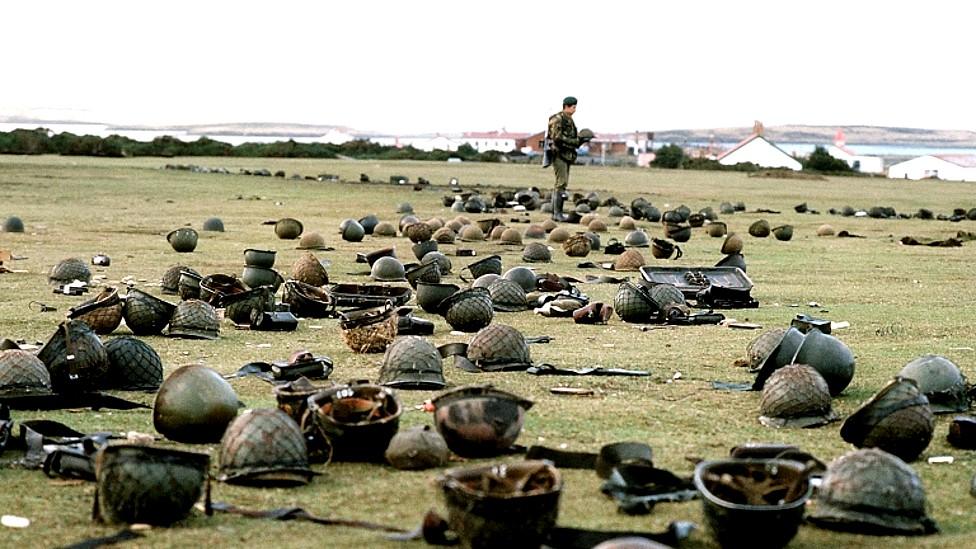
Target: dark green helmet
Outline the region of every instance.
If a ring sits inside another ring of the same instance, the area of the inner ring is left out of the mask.
[[[166,378],[156,395],[153,410],[153,422],[156,430],[170,440],[192,443],[218,442],[229,423],[236,417],[238,409],[238,398],[232,386],[218,373],[212,369],[199,365],[187,365],[179,368]]]
[[[341,236],[343,240],[350,242],[361,242],[365,235],[365,231],[361,224],[357,221],[352,219],[346,219],[340,227]]]
[[[198,242],[198,235],[197,231],[189,227],[181,227],[170,232],[167,236],[167,240],[175,251],[181,253],[188,253],[194,251]]]
[[[221,219],[217,217],[212,217],[205,220],[201,229],[205,231],[220,232],[224,232],[224,225]]]
[[[334,298],[327,290],[295,280],[290,280],[284,283],[282,302],[289,305],[292,313],[301,318],[326,318],[334,316],[336,305]]]
[[[239,325],[249,325],[253,315],[259,315],[275,309],[275,298],[271,286],[260,286],[247,291],[226,296],[221,301],[221,305],[225,308],[224,317]]]
[[[650,322],[656,311],[656,305],[650,297],[646,288],[639,284],[629,281],[624,281],[619,287],[614,299],[613,308],[621,319],[626,322],[639,323]]]
[[[301,235],[304,229],[303,225],[299,220],[292,218],[282,218],[277,221],[274,226],[274,232],[279,239],[291,240],[298,239]]]
[[[315,473],[309,468],[308,451],[306,441],[297,423],[283,411],[275,408],[246,410],[229,425],[222,438],[219,459],[218,480],[229,483],[259,486],[291,486],[307,484]]]
[[[383,282],[394,281],[401,281],[405,280],[405,270],[403,265],[396,257],[386,256],[380,258],[372,264],[371,275],[374,280]]]
[[[25,231],[23,221],[19,217],[15,216],[9,216],[5,221],[3,225],[3,231],[11,233],[22,233]]]
[[[441,313],[441,305],[445,300],[456,292],[460,290],[460,287],[454,284],[444,283],[428,283],[420,281],[417,285],[417,302],[425,312],[432,313]]]
[[[928,399],[933,412],[937,414],[944,413],[963,412],[969,409],[969,400],[967,396],[966,380],[958,366],[944,356],[928,354],[919,357],[906,364],[898,375],[901,377],[915,380],[920,390]]]
[[[751,224],[748,230],[749,234],[754,237],[763,238],[768,237],[770,233],[770,225],[768,221],[764,219],[761,219],[756,221]]]
[[[491,255],[476,261],[464,267],[461,271],[463,276],[464,271],[468,271],[474,279],[486,274],[496,274],[500,275],[502,271],[502,258],[498,255]]]
[[[133,390],[156,390],[162,382],[163,372],[163,366],[160,356],[149,344],[135,337],[129,336],[120,336],[107,341],[105,345],[109,363],[109,368],[104,380],[103,387],[110,389]]]
[[[219,335],[219,321],[214,307],[204,301],[191,299],[182,301],[177,306],[170,321],[168,334],[172,337],[178,337],[196,339],[217,339]]]
[[[39,395],[51,394],[51,377],[44,363],[35,355],[28,351],[18,349],[0,350],[0,396]]]
[[[417,336],[399,336],[386,348],[378,380],[380,384],[401,389],[417,389],[421,390],[440,389],[446,385],[442,368],[442,358],[435,346],[425,338]]]
[[[532,402],[507,392],[496,389],[489,385],[459,387],[445,392],[433,399],[435,423],[438,431],[444,438],[449,448],[461,457],[494,457],[502,454],[510,448],[520,434],[526,413],[532,406]]]
[[[422,282],[429,283],[439,283],[441,280],[441,275],[438,266],[434,263],[422,264],[416,264],[412,267],[406,270],[404,276],[413,288],[416,288],[418,283]]]
[[[391,440],[385,452],[386,461],[396,469],[405,470],[418,470],[444,466],[450,458],[450,452],[443,437],[428,425],[422,425],[398,432]]]
[[[528,304],[525,290],[516,282],[502,278],[498,278],[487,287],[490,295],[493,306],[496,311],[509,312],[516,312],[528,309]]]
[[[373,234],[375,228],[379,222],[378,217],[374,214],[368,214],[358,220],[358,221],[363,228],[365,234],[369,235]]]
[[[830,394],[826,382],[818,372],[809,366],[801,364],[791,364],[774,372],[764,386],[760,405],[761,415],[759,420],[763,425],[771,427],[813,427],[825,424],[837,418],[832,411]]]
[[[923,535],[937,532],[937,525],[926,513],[926,498],[920,478],[915,471],[898,457],[878,449],[870,448],[852,451],[831,462],[823,478],[819,491],[816,508],[809,520],[819,527],[847,532],[880,535]]]
[[[60,324],[56,331],[38,353],[38,358],[44,362],[51,376],[52,387],[57,392],[86,391],[98,386],[102,383],[109,368],[108,356],[104,346],[96,334],[83,320],[66,320]]]
[[[815,368],[826,380],[832,396],[837,396],[849,385],[854,375],[855,363],[855,358],[849,347],[834,336],[826,334],[818,330],[812,330],[806,333],[801,344],[796,352],[793,362],[807,364]]]
[[[169,322],[177,306],[135,288],[129,288],[126,297],[122,313],[128,328],[136,335],[159,335]]]
[[[518,266],[510,269],[501,276],[506,279],[511,280],[519,284],[527,293],[535,290],[537,285],[537,276],[533,270],[528,267],[522,266]]]
[[[792,239],[793,233],[793,229],[792,225],[782,225],[776,227],[772,229],[772,233],[777,240],[784,241],[788,241]]]
[[[439,306],[445,319],[453,329],[464,332],[476,332],[491,323],[493,316],[493,306],[489,291],[483,288],[470,288],[456,292],[444,300]]]
[[[523,334],[515,328],[507,325],[493,324],[479,330],[471,340],[467,349],[467,358],[483,371],[494,371],[523,370],[531,366],[531,357]]]
[[[396,227],[390,222],[383,221],[376,224],[374,228],[373,234],[376,236],[387,237],[395,237],[397,233]]]
[[[61,261],[51,269],[48,278],[50,283],[55,284],[61,284],[70,283],[77,280],[87,283],[91,281],[91,272],[86,262],[77,258],[69,258]]]
[[[842,425],[841,436],[844,440],[858,447],[876,447],[891,453],[908,462],[914,461],[928,445],[932,438],[934,430],[934,416],[926,398],[919,390],[914,380],[896,377],[869,400],[860,406]]]

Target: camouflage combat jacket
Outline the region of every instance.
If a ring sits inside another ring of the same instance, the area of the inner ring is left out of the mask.
[[[571,116],[569,116],[560,111],[550,117],[548,124],[548,132],[553,153],[565,161],[571,163],[575,162],[577,155],[577,148],[580,144],[575,124]]]

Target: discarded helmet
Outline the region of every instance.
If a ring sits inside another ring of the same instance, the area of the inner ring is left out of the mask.
[[[373,234],[375,228],[379,221],[378,217],[374,214],[368,214],[358,220],[359,224],[363,227],[365,234],[369,235]]]
[[[193,229],[189,227],[181,227],[170,232],[167,236],[167,240],[175,251],[181,253],[188,253],[194,251],[197,245],[198,239],[198,233]]]
[[[176,306],[140,290],[130,287],[127,291],[122,313],[127,326],[134,335],[153,335],[160,334],[169,321],[176,308]]]
[[[547,234],[544,227],[540,225],[536,224],[530,224],[524,232],[523,237],[527,239],[544,239]]]
[[[462,280],[463,278],[463,273],[466,269],[476,279],[486,274],[501,274],[502,262],[500,255],[492,255],[476,261],[468,265],[462,269]]]
[[[469,197],[464,203],[464,211],[470,213],[480,213],[486,211],[486,204],[483,198],[479,195],[476,194]]]
[[[548,237],[548,241],[554,243],[562,243],[568,240],[571,236],[568,230],[561,227],[557,227],[550,232]]]
[[[163,366],[160,356],[150,345],[135,337],[129,336],[121,336],[109,340],[104,344],[107,354],[109,365],[102,384],[103,388],[126,390],[154,390],[160,387],[163,380]]]
[[[760,365],[753,386],[753,390],[759,390],[763,388],[765,382],[774,371],[788,364],[793,363],[798,349],[805,339],[805,335],[793,326],[781,334],[770,353]],[[795,360],[799,363],[807,364],[818,370],[828,383],[830,388],[830,382],[821,370],[815,366],[806,362]]]
[[[18,349],[0,350],[0,396],[41,395],[51,394],[52,389],[51,377],[43,361],[31,352]]]
[[[621,217],[618,223],[618,227],[621,229],[631,231],[636,229],[636,221],[632,216],[626,215]]]
[[[196,271],[189,267],[178,264],[168,268],[163,275],[160,282],[162,293],[172,295],[174,295],[178,293],[181,271],[185,270],[200,275]]]
[[[439,244],[453,244],[457,236],[454,230],[446,226],[435,230],[432,235],[432,239]]]
[[[673,243],[667,240],[658,238],[652,238],[651,250],[652,256],[658,259],[669,259],[673,256],[675,260],[679,258],[683,255],[681,249]]]
[[[406,226],[403,231],[403,232],[411,242],[416,243],[423,242],[431,239],[433,232],[433,230],[430,225],[422,222],[417,222]]]
[[[238,409],[238,398],[232,386],[216,371],[201,365],[187,365],[179,368],[166,378],[157,392],[153,407],[153,423],[156,430],[170,440],[189,443],[209,443],[219,441],[229,423],[236,417]]]
[[[485,235],[481,228],[476,224],[472,224],[464,225],[459,234],[460,241],[469,242],[483,241],[485,239]]]
[[[705,221],[705,216],[700,213],[693,213],[688,216],[688,222],[689,226],[694,228],[698,228],[703,226]]]
[[[563,249],[567,256],[572,257],[584,257],[589,254],[591,247],[590,239],[584,233],[577,233],[566,240],[563,244]]]
[[[100,293],[93,298],[69,309],[68,318],[83,320],[98,334],[108,334],[112,332],[120,325],[122,318],[123,303],[114,287],[105,287]]]
[[[786,427],[799,428],[813,427],[826,424],[836,418],[832,411],[831,398],[828,387],[822,376],[811,367],[801,364],[793,364],[784,367],[773,373],[764,385],[760,406],[761,414],[759,420],[763,425],[771,427]]]
[[[340,313],[340,327],[343,340],[349,348],[358,353],[374,353],[383,352],[396,336],[398,328],[398,315],[388,300],[385,305],[360,309],[356,309]]]
[[[613,265],[615,271],[636,271],[646,264],[642,254],[635,249],[629,248],[617,257]]]
[[[689,313],[686,301],[683,294],[676,286],[666,283],[651,284],[647,289],[647,293],[651,300],[654,306],[654,315],[652,319],[661,322],[666,322],[675,309],[679,309],[685,314]]]
[[[397,233],[396,227],[390,222],[383,221],[378,223],[374,228],[373,234],[376,236],[389,237],[395,237]]]
[[[438,251],[439,247],[437,240],[428,240],[416,243],[411,246],[411,249],[417,259],[422,261],[425,255],[431,252]]]
[[[362,226],[358,221],[352,219],[348,219],[343,222],[343,226],[341,228],[341,236],[343,240],[350,242],[361,242],[365,235],[365,231]]]
[[[449,258],[444,253],[434,250],[425,254],[421,260],[422,263],[429,263],[433,262],[437,264],[442,276],[450,274],[452,270],[452,264]]]
[[[834,336],[825,334],[819,330],[811,330],[805,334],[792,362],[807,364],[815,368],[826,380],[832,396],[837,396],[849,385],[854,375],[855,365],[855,358],[848,346]]]
[[[372,278],[377,281],[401,281],[405,280],[405,270],[403,265],[397,258],[386,256],[378,259],[373,265],[371,271]]]
[[[687,242],[691,236],[691,228],[689,225],[669,224],[665,224],[665,236],[679,243]]]
[[[318,232],[312,232],[304,233],[301,237],[297,249],[310,250],[323,250],[327,248],[324,237]]]
[[[202,226],[202,230],[206,231],[215,232],[224,232],[224,225],[221,219],[217,217],[212,217],[205,220]]]
[[[493,316],[493,304],[488,290],[483,288],[471,288],[458,291],[445,299],[439,306],[442,315],[453,329],[464,332],[475,332],[491,323]]]
[[[706,227],[706,232],[712,237],[720,238],[727,235],[727,225],[723,222],[715,221],[711,221]]]
[[[308,399],[309,412],[317,426],[329,440],[333,448],[332,460],[337,461],[383,461],[386,448],[399,427],[399,419],[403,411],[402,406],[392,389],[376,385],[364,384],[340,385],[320,391]]]
[[[944,356],[928,354],[914,359],[903,367],[898,376],[915,380],[919,389],[927,398],[933,412],[937,414],[942,413],[962,412],[969,409],[969,401],[967,395],[966,380],[958,366]]]
[[[219,459],[218,480],[234,484],[262,486],[291,486],[307,484],[314,473],[309,467],[307,444],[301,430],[294,420],[281,410],[274,408],[246,410],[229,425],[222,438]]]
[[[656,311],[656,306],[643,286],[633,282],[626,281],[621,283],[615,296],[613,306],[619,317],[625,322],[642,323],[649,322]]]
[[[501,276],[506,279],[511,280],[517,283],[527,292],[533,291],[536,289],[537,281],[537,277],[534,271],[528,267],[522,266],[518,266],[510,269]]]
[[[296,316],[302,318],[326,318],[334,316],[336,304],[331,294],[325,289],[294,280],[285,282],[282,297],[282,302],[289,305],[292,313]]]
[[[204,301],[191,299],[182,301],[177,305],[169,324],[168,336],[198,339],[217,339],[219,335],[219,321],[214,307]]]
[[[891,453],[908,462],[914,461],[928,445],[932,438],[934,430],[934,416],[926,398],[919,390],[914,380],[905,378],[896,377],[846,419],[841,428],[841,437],[846,441],[858,447],[876,447]]]
[[[384,454],[387,462],[396,469],[405,470],[418,470],[444,466],[450,458],[450,452],[442,436],[428,425],[423,425],[400,431],[392,438]]]
[[[777,240],[784,241],[788,241],[792,239],[793,233],[793,227],[790,225],[782,225],[776,227],[772,229],[772,233]]]
[[[923,486],[916,472],[898,457],[878,449],[870,448],[852,451],[839,457],[829,464],[819,489],[816,509],[809,519],[817,527],[862,534],[887,535],[924,535],[938,531],[937,525],[926,513],[926,500]]]
[[[443,376],[442,358],[436,347],[428,340],[419,336],[399,336],[387,347],[383,359],[378,380],[380,384],[400,389],[416,389],[420,390],[441,389],[447,384]]]
[[[743,247],[743,240],[737,233],[731,233],[726,236],[721,248],[721,253],[726,255],[737,254],[741,254]]]
[[[551,252],[548,246],[542,243],[536,242],[529,243],[524,249],[522,256],[523,260],[530,262],[551,262]]]
[[[291,278],[298,281],[314,286],[323,286],[329,283],[329,277],[324,265],[310,252],[305,252],[293,265],[291,271]]]
[[[522,234],[518,229],[513,227],[508,227],[510,228],[505,228],[501,234],[499,239],[502,244],[522,244]]]
[[[715,267],[734,267],[740,269],[744,274],[747,270],[747,266],[744,257],[741,253],[736,253],[732,254],[726,255],[716,263]]]
[[[412,287],[416,289],[418,282],[433,283],[439,283],[441,279],[440,271],[436,263],[416,264],[405,272],[405,277]]]
[[[442,283],[429,283],[421,281],[417,285],[417,303],[425,312],[432,313],[441,313],[441,305],[445,299],[461,289],[456,284]]]
[[[5,221],[3,225],[3,232],[16,233],[24,233],[24,226],[23,222],[19,217],[15,216],[9,216]]]
[[[778,347],[783,339],[787,329],[783,328],[773,328],[762,333],[751,341],[747,346],[746,352],[749,363],[750,371],[758,371]]]
[[[478,331],[472,338],[467,349],[467,358],[479,368],[484,371],[496,371],[523,370],[531,366],[530,353],[523,334],[515,328],[507,325],[497,324],[492,324]]]
[[[649,239],[647,234],[643,230],[634,230],[628,233],[624,239],[625,245],[636,247],[645,247],[649,246]]]
[[[488,288],[497,280],[502,279],[501,275],[492,273],[488,273],[483,275],[482,275],[473,281],[470,285],[470,287],[475,287]]]
[[[189,452],[159,447],[131,444],[111,444],[99,450],[95,456],[94,465],[97,485],[94,518],[99,521],[111,523],[149,524],[166,526],[186,517],[202,494],[209,467],[209,454]]]
[[[189,268],[185,268],[180,271],[179,280],[177,287],[177,292],[181,299],[198,299],[200,296],[200,284],[203,278],[199,273],[194,270]]]
[[[591,231],[588,231],[582,234],[590,241],[590,250],[601,250],[601,244],[599,235]]]
[[[247,291],[249,287],[255,287],[267,284],[272,284],[275,279],[267,274],[278,275],[274,270],[261,267],[247,267],[245,269],[245,276],[243,281],[232,275],[222,274],[214,274],[204,277],[200,282],[200,299],[215,306],[221,306],[224,299],[230,296]]]
[[[819,226],[816,232],[817,236],[823,237],[826,236],[834,236],[835,232],[832,226],[828,224],[824,224]]]
[[[749,234],[754,237],[763,238],[768,237],[770,233],[770,225],[768,221],[764,219],[761,219],[756,221],[751,224],[748,230]]]
[[[65,320],[58,327],[54,333],[36,355],[46,366],[50,374],[52,387],[57,392],[84,391],[98,386],[102,383],[109,368],[108,357],[104,346],[96,334],[83,320]]]
[[[460,387],[442,393],[433,399],[435,425],[451,450],[459,456],[471,458],[490,457],[501,455],[511,447],[520,434],[526,413],[532,406],[532,402],[508,392],[496,389],[490,385],[473,385]]]
[[[277,221],[274,226],[274,232],[279,239],[291,240],[299,238],[304,229],[303,224],[295,218],[282,218]]]
[[[494,309],[495,311],[510,312],[516,312],[528,309],[528,304],[525,290],[516,282],[500,277],[489,285],[488,289]]]
[[[225,308],[224,317],[239,325],[249,325],[254,315],[259,315],[275,309],[275,298],[271,286],[260,286],[247,291],[227,296],[221,300],[221,305]]]
[[[87,283],[91,280],[91,272],[86,262],[77,258],[69,258],[61,261],[51,269],[48,278],[49,282],[53,284],[61,284],[70,283],[77,280]]]

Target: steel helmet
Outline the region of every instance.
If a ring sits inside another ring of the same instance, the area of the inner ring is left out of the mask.
[[[210,217],[203,222],[202,230],[206,231],[217,232],[224,232],[224,225],[221,219],[217,217]]]
[[[365,231],[361,224],[357,221],[352,219],[348,219],[343,222],[343,226],[341,228],[341,236],[343,240],[350,242],[361,242],[365,235]]]
[[[528,308],[528,304],[525,290],[516,282],[500,277],[489,285],[488,289],[493,305],[495,311],[510,312],[524,311]]]
[[[38,358],[45,364],[50,374],[52,387],[57,392],[85,391],[100,385],[109,369],[108,357],[104,345],[92,329],[83,320],[66,320],[61,323],[50,338],[37,354]]]
[[[896,377],[846,419],[841,428],[841,437],[846,441],[858,447],[876,447],[891,453],[908,462],[914,461],[928,445],[932,438],[934,430],[934,416],[926,398],[919,390],[914,380]]]
[[[476,224],[472,223],[464,226],[459,233],[460,240],[467,242],[485,241],[485,235],[482,229]]]
[[[636,271],[646,264],[645,260],[640,252],[633,248],[629,248],[617,257],[613,265],[614,270],[619,271]]]
[[[536,242],[529,243],[524,249],[522,256],[523,260],[530,262],[551,262],[551,252],[548,246],[542,243]]]
[[[721,214],[726,215],[730,215],[734,214],[735,210],[731,203],[726,201],[721,203],[719,207]]]
[[[792,239],[793,233],[793,229],[792,225],[782,225],[776,227],[772,229],[772,233],[777,240],[784,241],[788,241]]]
[[[578,233],[572,236],[563,243],[563,249],[567,256],[572,257],[584,257],[588,255],[591,249],[591,240],[585,233]]]
[[[272,286],[265,285],[240,293],[227,296],[221,300],[221,305],[225,308],[224,317],[239,325],[245,325],[250,324],[253,318],[266,312],[273,311],[275,307],[275,298]]]
[[[409,214],[415,212],[411,204],[407,202],[402,202],[397,205],[396,209],[396,213],[403,214]]]
[[[181,227],[170,232],[167,236],[167,240],[175,251],[181,253],[188,253],[194,251],[198,242],[198,235],[197,231],[189,227]]]
[[[375,228],[379,221],[378,217],[374,214],[369,214],[357,220],[364,230],[365,234],[369,235],[373,234]]]
[[[306,252],[292,265],[291,276],[292,279],[314,286],[323,286],[329,283],[328,273],[323,263],[319,260],[310,252]]]
[[[443,375],[442,358],[437,349],[431,342],[421,336],[399,336],[387,347],[383,359],[378,380],[380,384],[400,389],[416,389],[420,390],[441,389],[447,385]]]
[[[649,239],[647,234],[642,230],[638,229],[629,232],[624,239],[625,245],[636,247],[649,247]]]
[[[544,239],[547,233],[544,227],[540,225],[536,224],[532,224],[527,227],[522,236],[527,239]]]
[[[405,280],[405,270],[403,264],[396,258],[389,256],[384,256],[374,262],[371,271],[371,275],[374,280],[381,281],[401,281]]]
[[[743,241],[741,237],[735,233],[731,233],[726,236],[721,248],[721,253],[726,255],[737,254],[741,254],[743,247]]]
[[[453,244],[457,236],[456,232],[450,228],[445,226],[434,231],[432,238],[434,241],[440,244]]]
[[[3,227],[3,232],[16,233],[22,233],[25,231],[23,221],[19,217],[15,216],[9,216],[5,221]]]
[[[834,229],[831,225],[827,224],[823,224],[819,226],[816,232],[817,236],[822,236],[820,237],[829,236],[833,236],[835,233]]]
[[[297,249],[308,250],[323,250],[327,248],[324,238],[321,233],[314,231],[305,233],[301,236]]]
[[[461,289],[456,284],[440,283],[428,283],[421,281],[417,285],[417,302],[424,311],[430,313],[438,313],[442,312],[441,305],[445,299]]]
[[[423,260],[424,256],[431,252],[438,251],[439,247],[437,240],[427,240],[416,243],[411,246],[411,249],[417,259],[421,261]]]
[[[634,282],[626,281],[619,286],[614,299],[613,308],[621,319],[626,322],[641,323],[649,322],[656,312],[656,305],[648,294],[646,288]]]
[[[615,204],[611,206],[610,205],[607,216],[617,218],[622,218],[628,214],[625,209],[619,205]]]
[[[163,366],[160,356],[149,344],[135,337],[129,336],[121,336],[109,340],[104,345],[108,356],[109,368],[104,378],[103,387],[110,389],[133,390],[155,390],[161,385],[163,378]]]
[[[532,406],[532,402],[508,392],[496,389],[489,384],[459,387],[442,393],[433,399],[435,424],[438,431],[444,438],[449,448],[459,456],[473,458],[500,456],[509,449],[520,434],[526,413]]]
[[[497,280],[502,279],[502,275],[491,273],[486,274],[482,275],[473,281],[470,285],[470,287],[477,287],[488,288]]]
[[[485,274],[501,274],[502,262],[500,255],[491,255],[471,263],[463,268],[462,273],[466,270],[475,278],[477,278]]]
[[[502,275],[503,278],[517,282],[526,292],[535,291],[537,284],[537,277],[534,271],[528,267],[522,266],[518,266],[511,268]]]
[[[196,271],[189,267],[178,264],[168,268],[163,275],[160,282],[162,293],[167,294],[174,295],[178,293],[180,276],[182,271],[186,270],[192,273],[199,275]]]
[[[135,288],[130,287],[127,291],[122,313],[127,327],[136,335],[153,335],[160,334],[165,326],[169,323],[171,317],[176,310],[177,306]]]
[[[503,224],[493,227],[487,237],[490,240],[497,241],[501,239],[501,236],[508,227]]]
[[[626,215],[621,217],[617,226],[621,229],[631,231],[636,229],[636,222],[634,218],[630,215]]]
[[[332,459],[336,461],[382,461],[390,441],[397,431],[403,407],[393,389],[365,383],[349,385],[339,385],[320,391],[308,399],[308,408],[316,426],[327,437],[333,448]]]
[[[262,486],[291,486],[307,484],[315,473],[309,467],[307,443],[297,423],[282,410],[275,408],[246,410],[229,425],[222,438],[219,459],[218,480],[235,484]]]
[[[415,222],[404,227],[403,232],[411,242],[416,243],[423,242],[431,239],[434,229],[426,223],[422,222]]]
[[[282,302],[289,305],[292,313],[301,318],[326,318],[334,316],[336,304],[331,294],[323,288],[312,286],[296,280],[285,281],[282,298]]]
[[[849,385],[854,375],[855,365],[855,358],[849,347],[832,335],[825,334],[819,330],[811,330],[804,335],[802,342],[796,352],[795,356],[791,361],[812,366],[822,375],[827,382],[832,396],[837,396]]]
[[[108,334],[114,331],[121,323],[122,319],[123,303],[114,287],[104,287],[100,293],[91,299],[69,309],[68,318],[83,320],[98,334]]]
[[[195,339],[219,339],[219,321],[214,307],[201,300],[190,299],[182,301],[177,306],[170,321],[168,334],[172,337],[179,337]]]
[[[750,371],[758,371],[766,362],[777,349],[787,332],[787,328],[773,328],[762,333],[751,341],[747,346],[746,352],[749,363]]]
[[[91,272],[86,262],[77,258],[69,258],[61,261],[51,269],[48,279],[50,283],[57,284],[72,283],[75,279],[87,283],[91,281]]]
[[[606,222],[599,218],[591,220],[587,225],[587,227],[590,232],[607,232],[608,228]]]
[[[279,239],[293,240],[299,238],[302,233],[304,228],[302,223],[296,219],[292,218],[282,218],[275,223],[274,228],[274,232]]]
[[[509,227],[504,229],[500,237],[500,242],[503,244],[522,244],[522,234],[518,229],[513,227]]]
[[[396,227],[390,222],[383,221],[376,224],[374,228],[373,234],[376,236],[389,237],[395,237],[397,233]]]
[[[966,380],[958,366],[944,356],[928,354],[919,357],[906,364],[898,375],[901,377],[915,380],[919,389],[928,399],[933,413],[942,413],[963,412],[969,409],[969,403]]]
[[[385,452],[385,459],[394,468],[402,470],[418,470],[444,466],[450,458],[450,452],[443,437],[428,425],[423,425],[400,431],[392,438]]]
[[[238,398],[232,386],[216,371],[201,365],[185,365],[173,372],[162,384],[156,395],[153,408],[153,423],[156,430],[167,438],[178,442],[197,443],[209,443],[219,441],[229,423],[236,417],[238,409]]]
[[[39,395],[51,394],[52,386],[51,377],[43,361],[31,352],[18,349],[0,350],[0,396]]]
[[[484,371],[498,371],[523,370],[531,366],[530,353],[523,334],[515,328],[507,325],[493,324],[479,330],[472,338],[467,349],[467,358],[479,368]]]
[[[439,283],[441,279],[440,271],[436,263],[422,263],[420,264],[413,264],[413,266],[405,271],[405,277],[412,287],[416,289],[418,282],[435,283]]]
[[[491,323],[493,316],[493,304],[488,290],[483,288],[471,288],[458,291],[443,300],[439,306],[441,313],[453,329],[464,332],[476,332]]]
[[[554,243],[561,243],[565,242],[569,239],[571,235],[567,229],[561,227],[557,227],[550,232],[548,237],[548,241]]]
[[[880,535],[920,535],[938,532],[937,524],[926,513],[926,498],[920,478],[912,468],[896,456],[875,448],[853,450],[830,463],[824,476],[819,491],[816,509],[808,519],[818,527],[841,531]]]
[[[435,250],[425,253],[421,260],[422,263],[429,263],[433,262],[437,264],[442,276],[445,276],[451,273],[452,267],[452,263],[448,257],[443,253]]]
[[[761,414],[759,420],[763,425],[771,427],[813,427],[823,425],[837,418],[832,411],[830,394],[826,382],[818,372],[809,366],[801,364],[793,364],[784,367],[773,373],[764,385],[760,406]]]
[[[756,221],[751,224],[748,230],[749,234],[754,237],[764,238],[769,236],[770,232],[770,225],[768,221],[764,219],[761,219]]]

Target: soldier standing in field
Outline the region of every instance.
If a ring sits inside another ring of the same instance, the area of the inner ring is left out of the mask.
[[[553,164],[555,175],[555,185],[552,195],[552,219],[556,221],[565,221],[566,217],[562,212],[564,200],[568,197],[566,190],[568,184],[570,167],[575,161],[577,157],[577,148],[588,140],[579,136],[573,119],[577,106],[577,98],[569,96],[563,99],[562,110],[549,118],[548,124],[546,150],[546,159]],[[592,132],[584,130],[591,138]]]

